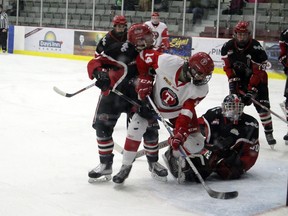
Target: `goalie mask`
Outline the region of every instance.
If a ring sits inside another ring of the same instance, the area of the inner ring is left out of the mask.
[[[134,24],[129,28],[128,33],[128,41],[135,46],[136,50],[140,52],[141,51],[148,48],[152,48],[154,43],[154,38],[153,34],[151,30],[147,25],[137,23],[139,24]]]
[[[244,103],[242,103],[240,98],[235,94],[230,94],[224,98],[222,105],[222,113],[224,117],[225,117],[235,124],[237,124],[243,112],[244,107]]]
[[[200,86],[206,84],[211,79],[212,73],[214,69],[214,65],[213,61],[209,55],[207,53],[203,52],[199,52],[190,57],[189,61],[184,63],[183,68],[183,76],[185,81],[187,82],[192,81],[194,85]]]

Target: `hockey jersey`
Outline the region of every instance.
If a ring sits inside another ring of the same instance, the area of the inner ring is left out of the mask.
[[[155,41],[154,46],[155,47],[154,49],[159,51],[163,51],[163,49],[167,49],[170,47],[169,42],[169,35],[167,26],[165,23],[161,22],[157,26],[153,25],[151,21],[148,21],[144,23],[152,30],[154,37]]]
[[[155,83],[153,89],[153,99],[156,105],[164,118],[172,119],[178,117],[182,109],[194,107],[208,94],[208,84],[200,86],[196,86],[191,82],[186,82],[184,83],[179,81],[178,78],[185,60],[178,56],[162,53],[152,50],[143,50],[137,58],[136,60],[138,69],[140,76],[146,73],[152,67],[155,71]]]

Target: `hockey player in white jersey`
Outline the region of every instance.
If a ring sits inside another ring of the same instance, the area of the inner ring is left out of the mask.
[[[154,37],[155,40],[154,47],[153,49],[161,52],[170,48],[169,39],[169,34],[168,29],[166,24],[162,22],[160,22],[160,16],[158,12],[153,12],[151,16],[151,20],[150,21],[146,21],[145,24],[152,30]]]
[[[136,24],[131,26],[128,32],[128,40],[135,46],[137,50],[142,50],[136,59],[139,76],[136,90],[138,94],[138,98],[143,101],[147,101],[146,97],[151,95],[155,104],[163,116],[172,123],[174,135],[170,137],[168,141],[174,150],[175,154],[179,153],[178,149],[180,145],[184,148],[188,155],[200,152],[204,145],[204,138],[199,129],[195,107],[201,100],[205,98],[208,92],[208,82],[211,78],[214,67],[213,61],[209,55],[203,52],[196,53],[186,61],[179,56],[162,53],[151,49],[153,38],[151,30],[146,26],[142,24]],[[146,111],[142,109],[133,116],[129,125],[125,143],[121,171],[112,179],[116,183],[123,183],[129,174],[143,135],[148,125],[149,119],[154,118],[150,110]]]

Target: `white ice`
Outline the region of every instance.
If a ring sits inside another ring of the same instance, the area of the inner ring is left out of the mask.
[[[231,181],[222,181],[214,177],[205,181],[211,188],[218,191],[228,191],[237,190],[240,194],[236,199],[228,200],[222,200],[211,198],[200,184],[192,184],[180,185],[169,175],[167,183],[160,182],[151,178],[145,156],[140,158],[134,163],[131,173],[123,187],[116,187],[112,181],[99,184],[89,184],[87,173],[99,163],[95,131],[91,126],[98,97],[99,91],[96,87],[83,92],[71,98],[66,98],[57,94],[53,90],[53,85],[67,92],[72,93],[92,83],[87,74],[85,61],[80,61],[8,54],[0,56],[0,209],[0,216],[70,216],[115,215],[136,216],[181,215],[228,216],[257,215],[285,205],[286,201],[288,164],[288,148],[283,141],[283,137],[287,132],[287,125],[273,115],[274,135],[277,140],[276,150],[271,150],[265,139],[262,126],[260,128],[260,138],[261,148],[258,160],[253,168],[239,180]],[[198,115],[202,114],[209,108],[220,105],[224,97],[228,92],[226,76],[215,74],[210,82],[210,92],[197,108]],[[283,101],[284,80],[269,80],[271,109],[278,114],[285,117],[278,104]],[[126,116],[122,115],[115,129],[114,138],[117,143],[123,146],[126,133]],[[121,165],[121,155],[115,151],[114,173],[118,172]],[[164,127],[160,129],[160,140],[167,139],[168,134]],[[253,106],[244,109],[260,120]],[[287,209],[277,215],[288,215]],[[161,157],[160,162],[164,164]],[[163,148],[160,153],[164,152]]]

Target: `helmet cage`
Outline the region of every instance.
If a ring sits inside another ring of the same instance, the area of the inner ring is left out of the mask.
[[[192,81],[194,85],[199,86],[203,85],[208,83],[212,76],[212,74],[204,74],[196,70],[198,69],[194,68],[190,68],[190,70],[188,70],[188,74],[192,77]]]
[[[235,123],[236,122],[239,120],[243,112],[244,107],[244,103],[242,103],[240,99],[237,95],[234,94],[226,96],[222,104],[222,112],[223,116],[227,118],[231,121]]]

